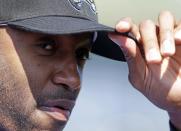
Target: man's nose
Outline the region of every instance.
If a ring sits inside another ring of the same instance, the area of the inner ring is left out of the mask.
[[[63,87],[73,92],[75,91],[79,91],[80,89],[81,82],[80,78],[81,76],[76,60],[69,60],[69,61],[57,63],[56,66],[56,70],[53,76],[53,79],[52,80],[54,84],[59,85],[63,85]]]

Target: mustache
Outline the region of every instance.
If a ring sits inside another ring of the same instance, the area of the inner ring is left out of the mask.
[[[49,92],[38,97],[36,101],[37,102],[37,106],[39,106],[46,102],[47,101],[52,100],[56,100],[60,99],[67,100],[76,101],[77,98],[80,90],[77,90],[73,92],[71,91],[65,90],[67,91],[63,90],[57,90],[55,91],[56,90]]]

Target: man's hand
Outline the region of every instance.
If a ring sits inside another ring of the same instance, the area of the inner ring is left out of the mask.
[[[113,34],[110,34],[110,38],[115,42],[120,45],[120,46],[123,51],[128,64],[129,70],[129,79],[132,85],[141,92],[153,103],[157,106],[167,111],[173,124],[179,129],[181,129],[181,68],[181,24],[176,24],[175,20],[172,14],[168,11],[164,11],[160,13],[158,20],[158,27],[150,20],[146,20],[142,22],[138,27],[132,22],[130,18],[126,18],[122,20],[117,24],[116,29],[119,32],[132,32],[138,40],[140,44],[138,45],[131,39]]]

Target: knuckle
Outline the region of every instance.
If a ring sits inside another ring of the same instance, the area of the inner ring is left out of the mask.
[[[165,29],[161,28],[160,28],[159,32],[161,35],[162,37],[162,35],[166,37],[170,37],[172,35],[173,31],[173,30],[168,27],[169,28],[163,28]]]
[[[149,38],[145,40],[145,44],[149,47],[149,49],[155,48],[157,40],[156,42],[155,38],[150,38],[152,37]]]

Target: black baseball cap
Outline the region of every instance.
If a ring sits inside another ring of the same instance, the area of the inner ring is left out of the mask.
[[[69,34],[88,32],[97,32],[97,38],[93,45],[92,52],[99,55],[116,60],[125,61],[124,56],[120,48],[108,38],[107,33],[110,32],[115,32],[115,29],[98,23],[97,13],[95,4],[93,0],[0,0],[0,26],[7,26],[16,28],[28,31],[33,32],[48,34],[54,35]]]

